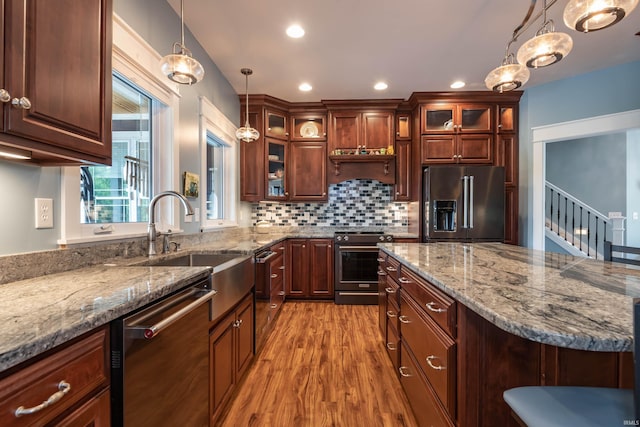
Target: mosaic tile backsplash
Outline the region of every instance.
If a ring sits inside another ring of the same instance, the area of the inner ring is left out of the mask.
[[[252,224],[265,220],[275,226],[367,226],[408,227],[408,216],[407,203],[397,202],[392,201],[393,185],[383,184],[375,180],[359,180],[355,179],[329,185],[328,203],[258,203],[252,204]]]

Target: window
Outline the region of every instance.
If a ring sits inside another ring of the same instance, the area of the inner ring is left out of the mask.
[[[207,196],[202,198],[202,209],[205,214],[202,219],[202,229],[233,226],[237,225],[236,212],[238,156],[237,141],[235,137],[235,126],[211,103],[205,98],[201,96],[200,101],[201,141],[202,163],[201,169],[205,176],[203,192]]]

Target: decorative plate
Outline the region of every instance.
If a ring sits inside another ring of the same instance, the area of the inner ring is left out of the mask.
[[[318,135],[318,126],[313,122],[305,122],[300,128],[300,135],[301,137],[310,138],[317,137]]]

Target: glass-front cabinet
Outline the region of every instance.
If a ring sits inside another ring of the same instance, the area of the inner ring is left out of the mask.
[[[267,109],[265,112],[265,136],[280,139],[288,139],[289,135],[287,127],[287,121],[288,119],[287,114],[276,110],[271,110]]]
[[[291,128],[290,137],[290,141],[309,141],[326,140],[326,114],[297,114],[291,116],[292,130]]]
[[[266,186],[266,199],[271,200],[285,200],[288,195],[286,188],[286,164],[287,146],[285,142],[270,139],[266,139],[266,152],[267,156],[266,163],[268,166],[266,171],[267,175]]]
[[[428,133],[436,133],[440,134],[447,133],[471,132],[476,133],[492,132],[493,128],[492,117],[492,106],[488,104],[429,104],[421,106],[421,130],[423,134]]]
[[[497,129],[499,133],[510,132],[514,132],[515,128],[515,110],[514,106],[510,105],[498,105],[498,115],[497,113],[498,120]]]

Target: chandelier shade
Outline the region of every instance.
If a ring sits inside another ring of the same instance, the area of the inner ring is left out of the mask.
[[[493,91],[501,93],[514,90],[519,88],[527,82],[530,76],[530,73],[527,67],[521,64],[505,63],[490,72],[485,79],[485,84],[487,88]]]
[[[570,0],[565,9],[563,15],[564,22],[568,27],[581,32],[590,32],[600,30],[616,24],[632,11],[637,5],[640,0]]]
[[[241,72],[245,77],[245,124],[241,127],[236,130],[235,136],[240,140],[246,142],[254,142],[260,137],[260,133],[254,128],[252,128],[249,122],[249,110],[248,103],[249,105],[248,86],[248,76],[254,72],[248,68],[242,68]]]
[[[193,58],[190,50],[185,47],[184,40],[184,0],[181,0],[181,42],[174,43],[173,48],[173,52],[163,57],[161,61],[161,70],[163,74],[176,83],[189,85],[194,84],[202,80],[204,76],[204,70],[202,66],[197,60]]]
[[[553,21],[547,21],[537,35],[523,44],[519,49],[517,55],[518,62],[530,68],[539,68],[548,66],[558,62],[568,55],[574,45],[571,37],[567,34],[553,31]],[[550,24],[551,30],[547,29]]]

